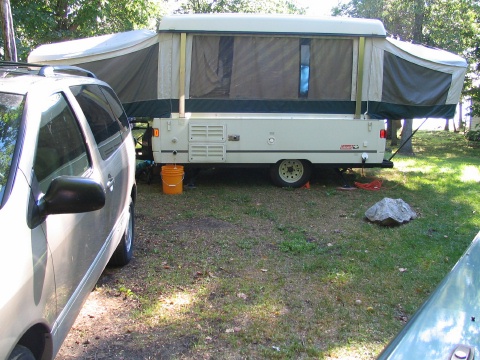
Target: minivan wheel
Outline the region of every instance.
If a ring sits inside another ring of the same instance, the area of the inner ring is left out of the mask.
[[[281,187],[287,187],[296,188],[300,187],[304,185],[309,181],[311,174],[311,165],[308,161],[304,160],[292,159],[279,160],[276,164],[271,166],[270,172],[271,178],[274,184]]]
[[[35,358],[33,354],[27,347],[20,345],[16,345],[12,352],[8,358],[8,360],[35,360]]]
[[[109,262],[109,266],[123,266],[127,265],[130,261],[133,255],[134,233],[134,203],[132,198],[130,196],[129,215],[128,224],[123,235],[121,240],[118,245]]]

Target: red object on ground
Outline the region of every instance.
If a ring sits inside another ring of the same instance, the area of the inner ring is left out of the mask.
[[[365,183],[354,182],[355,186],[361,189],[375,191],[380,190],[382,185],[382,181],[378,180],[375,180],[369,183]]]
[[[304,185],[301,187],[305,189],[310,189],[310,185],[309,181]]]

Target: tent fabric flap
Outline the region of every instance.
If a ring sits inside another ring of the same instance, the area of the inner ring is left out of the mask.
[[[123,103],[140,102],[158,99],[159,55],[159,38],[156,32],[148,30],[136,30],[126,32],[43,45],[33,50],[28,57],[28,62],[49,65],[72,65],[79,66],[91,71],[100,79],[111,85]]]
[[[157,98],[158,57],[159,46],[156,44],[147,48],[135,52],[120,56],[92,62],[77,64],[79,66],[91,71],[100,79],[108,83],[116,92],[122,103],[127,103],[139,101],[152,100]]]
[[[384,54],[384,59],[382,93],[382,102],[410,105],[421,105],[425,106],[445,104],[452,80],[451,74],[446,73],[436,70],[429,69],[405,60],[385,51]]]
[[[374,117],[385,117],[393,119],[406,118],[415,113],[417,117],[425,117],[432,116],[448,118],[452,116],[451,105],[456,105],[460,98],[467,66],[466,60],[456,55],[445,51],[408,43],[389,38],[387,39],[373,39],[371,44],[368,74],[368,87],[364,87],[364,96],[363,101],[372,102],[369,108],[369,114]],[[382,108],[381,113],[373,110]],[[389,113],[388,108],[396,110]],[[403,112],[399,109],[403,109],[409,109]]]

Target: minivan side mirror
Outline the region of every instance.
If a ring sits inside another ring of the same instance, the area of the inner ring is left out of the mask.
[[[93,211],[103,208],[105,204],[105,189],[96,181],[88,178],[68,176],[60,176],[52,180],[52,181],[45,195],[37,202],[40,212],[40,216],[44,216],[56,214],[79,213]]]
[[[106,195],[104,187],[94,180],[88,178],[69,176],[60,176],[52,180],[52,181],[46,192],[38,201],[33,199],[33,191],[29,207],[28,226],[32,229],[38,226],[45,220],[48,215],[88,212],[100,209],[105,205]]]

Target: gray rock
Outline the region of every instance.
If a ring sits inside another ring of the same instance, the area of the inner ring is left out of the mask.
[[[408,222],[413,219],[414,219],[418,216],[411,208],[408,204],[401,199],[385,198],[378,202],[370,208],[365,212],[365,215],[370,222],[374,222],[384,226],[390,226],[399,225]]]

